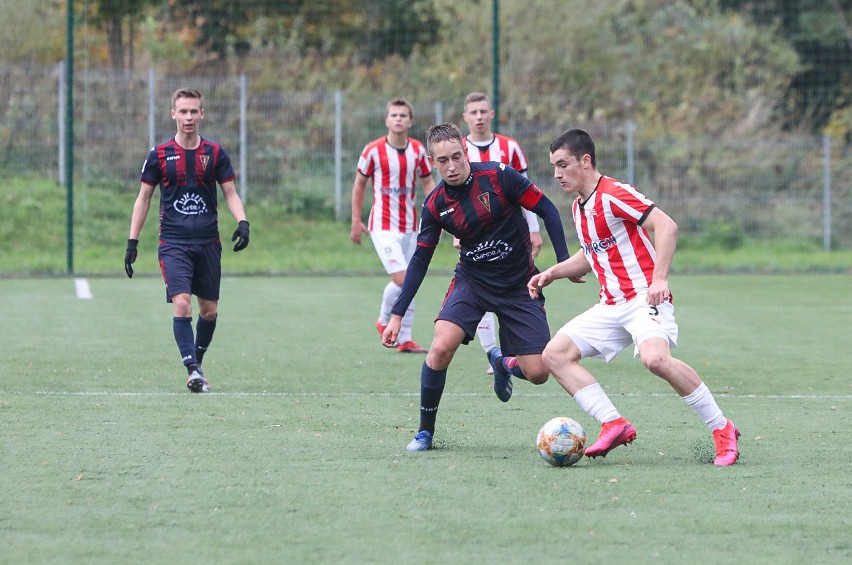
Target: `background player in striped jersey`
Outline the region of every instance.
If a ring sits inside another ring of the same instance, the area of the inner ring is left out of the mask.
[[[221,187],[225,202],[238,225],[230,241],[236,241],[233,251],[240,251],[248,245],[250,232],[242,202],[236,190],[234,171],[226,151],[218,144],[200,137],[199,127],[204,115],[202,95],[196,89],[180,88],[172,96],[171,116],[176,122],[177,132],[174,138],[152,148],[141,172],[141,187],[133,208],[128,243],[125,255],[125,269],[128,277],[132,277],[139,235],[146,219],[156,185],[160,186],[158,258],[166,287],[167,301],[173,304],[173,333],[188,374],[187,388],[194,393],[208,392],[210,386],[201,368],[203,357],[212,339],[217,320],[221,273],[221,245],[218,228],[217,182]],[[199,316],[194,335],[192,325],[192,294],[197,296]]]
[[[479,92],[471,92],[465,97],[463,116],[469,132],[464,141],[467,148],[467,157],[470,162],[485,162],[490,161],[502,163],[510,166],[523,175],[527,176],[528,165],[527,160],[518,142],[513,138],[492,132],[492,126],[495,112],[486,94]],[[483,317],[477,329],[477,336],[484,351],[488,354],[492,348],[497,347],[496,325],[493,313],[488,312]],[[531,211],[524,209],[523,213],[529,227],[533,258],[537,257],[542,245],[538,217]],[[454,246],[460,247],[458,238],[454,238]],[[489,364],[487,373],[492,374],[493,370]]]
[[[495,392],[504,403],[512,396],[512,375],[537,384],[547,382],[549,372],[540,355],[550,338],[543,297],[530,298],[526,283],[537,270],[532,257],[529,230],[520,208],[530,209],[542,217],[558,258],[563,261],[569,256],[557,207],[528,179],[507,165],[493,162],[469,163],[462,134],[454,124],[440,124],[430,128],[426,136],[430,160],[443,179],[424,201],[416,250],[410,262],[401,293],[382,337],[384,346],[393,348],[400,330],[402,317],[425,277],[430,262],[444,230],[460,239],[461,248],[453,279],[436,320],[432,345],[421,369],[420,425],[417,434],[407,447],[408,452],[431,450],[437,411],[446,381],[447,369],[459,345],[471,342],[484,312],[495,312],[500,323],[500,342],[509,357],[489,355],[495,374]]]
[[[368,143],[360,155],[352,191],[352,207],[350,240],[360,246],[363,233],[368,232],[378,255],[391,279],[384,289],[376,327],[381,335],[389,319],[392,306],[398,299],[409,262],[415,250],[417,238],[416,187],[418,177],[422,178],[424,191],[428,194],[435,185],[423,143],[408,136],[413,120],[412,105],[406,99],[398,98],[387,103],[386,119],[387,135]],[[426,353],[425,349],[412,340],[412,331],[415,302],[411,302],[402,323],[398,351],[405,353]],[[363,203],[368,179],[372,179],[373,198],[367,227],[362,223]]]
[[[550,145],[550,160],[554,167],[554,175],[564,191],[578,194],[572,205],[572,213],[582,251],[531,278],[528,287],[531,296],[537,296],[542,288],[557,279],[579,277],[592,270],[600,283],[600,302],[564,325],[546,347],[542,359],[558,381],[583,409],[603,425],[599,437],[584,453],[590,457],[605,456],[612,448],[632,442],[637,431],[617,410],[598,382],[578,361],[594,356],[608,362],[631,343],[635,345],[634,353],[652,373],[666,380],[711,428],[716,450],[715,465],[726,466],[737,462],[739,432],[734,423],[724,416],[712,394],[692,367],[671,355],[670,349],[676,346],[679,333],[667,279],[677,240],[677,225],[669,216],[633,187],[597,172],[594,142],[586,132],[574,128],[558,136]]]

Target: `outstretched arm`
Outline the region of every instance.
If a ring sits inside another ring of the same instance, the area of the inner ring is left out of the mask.
[[[583,253],[577,253],[568,259],[557,264],[544,271],[533,276],[527,284],[529,293],[532,298],[537,298],[539,294],[539,290],[548,285],[555,280],[563,278],[567,278],[576,283],[582,283],[586,281],[582,277],[592,269]]]
[[[401,292],[391,311],[391,317],[382,335],[382,343],[387,347],[393,347],[396,343],[402,319],[423,281],[436,248],[418,245],[408,265]]]

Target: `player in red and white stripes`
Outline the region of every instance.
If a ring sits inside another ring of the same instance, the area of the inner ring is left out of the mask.
[[[398,98],[388,102],[385,123],[388,129],[388,134],[367,144],[360,155],[352,191],[351,241],[360,246],[362,233],[368,232],[379,257],[391,279],[384,290],[376,328],[381,335],[390,318],[390,311],[399,296],[409,262],[416,248],[417,231],[416,188],[418,178],[422,179],[424,192],[428,194],[435,186],[426,152],[422,143],[408,136],[414,118],[411,104],[404,99]],[[407,353],[425,353],[426,349],[414,342],[411,336],[414,312],[413,301],[402,321],[397,351]],[[368,179],[372,179],[373,197],[367,227],[362,222],[363,205]]]
[[[637,435],[634,426],[619,413],[596,379],[578,362],[584,358],[600,358],[609,362],[623,349],[634,343],[634,353],[652,373],[664,379],[705,422],[712,432],[716,449],[715,466],[727,466],[737,462],[739,431],[732,421],[724,416],[710,391],[693,368],[671,355],[671,349],[677,346],[678,331],[667,277],[676,247],[677,225],[670,217],[635,188],[599,173],[596,167],[595,146],[590,136],[582,130],[571,129],[556,138],[550,148],[550,161],[554,168],[554,175],[564,191],[578,194],[572,205],[572,212],[582,251],[531,278],[528,287],[531,296],[538,296],[539,290],[556,279],[567,278],[579,283],[587,272],[594,272],[600,286],[600,302],[564,325],[550,341],[543,354],[543,360],[556,379],[583,409],[603,425],[599,437],[584,453],[590,457],[604,456],[615,447],[632,442]]]

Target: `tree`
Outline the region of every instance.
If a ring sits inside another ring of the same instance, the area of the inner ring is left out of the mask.
[[[762,28],[775,30],[778,36],[797,51],[802,65],[785,91],[783,98],[777,109],[777,116],[789,130],[804,125],[818,131],[825,127],[838,112],[848,112],[852,102],[852,66],[848,63],[852,58],[852,40],[849,23],[852,18],[852,0],[720,0],[720,5],[725,9],[744,14]]]
[[[135,36],[135,28],[136,22],[147,6],[156,4],[159,0],[91,0],[87,4],[90,10],[89,18],[91,23],[104,30],[108,47],[110,66],[115,76],[119,76],[126,70],[132,69],[134,65],[133,49]],[[127,40],[125,40],[124,26],[127,22]]]

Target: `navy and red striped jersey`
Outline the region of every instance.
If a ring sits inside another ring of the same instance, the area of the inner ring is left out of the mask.
[[[161,240],[188,243],[207,243],[218,239],[217,185],[233,180],[236,176],[227,153],[219,144],[202,138],[199,146],[192,150],[184,149],[173,139],[152,148],[141,170],[141,182],[153,186],[160,185],[159,231]]]
[[[492,288],[511,288],[525,285],[535,272],[528,226],[521,208],[532,209],[544,196],[536,185],[509,166],[494,162],[470,163],[471,175],[462,186],[451,186],[442,181],[427,197],[422,209],[418,246],[437,247],[443,229],[460,239],[461,247],[457,273]]]

